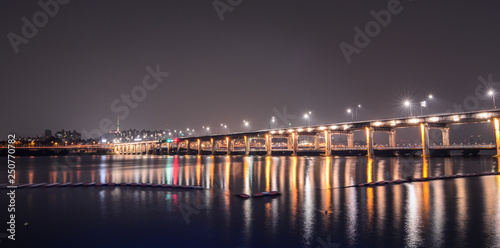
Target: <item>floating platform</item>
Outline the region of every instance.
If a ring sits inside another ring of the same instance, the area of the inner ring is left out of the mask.
[[[269,192],[261,192],[253,194],[252,193],[252,197],[256,197],[269,196],[276,196],[281,195],[281,193],[276,191],[271,191]]]
[[[25,184],[19,184],[15,185],[7,184],[1,184],[0,189],[7,189],[9,186],[12,189],[35,188],[46,188],[69,187],[103,187],[107,186],[107,187],[111,186],[132,187],[132,186],[137,187],[146,187],[167,188],[190,189],[205,189],[198,185],[173,185],[169,184],[135,183],[121,183],[107,182],[103,183],[99,182],[68,182],[66,183],[47,183]]]

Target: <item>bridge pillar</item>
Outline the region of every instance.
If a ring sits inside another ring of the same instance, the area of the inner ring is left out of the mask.
[[[265,147],[266,145],[267,156],[271,156],[272,154],[272,135],[270,134],[266,134]]]
[[[297,132],[293,132],[292,134],[293,146],[293,154],[295,157],[298,153],[298,144],[299,136]]]
[[[314,137],[314,148],[316,151],[319,150],[320,139],[320,135],[318,134],[317,133]]]
[[[187,152],[186,150],[186,155],[189,155],[189,153],[191,149],[190,145],[192,145],[189,143],[192,143],[188,140],[184,141],[186,142]]]
[[[374,129],[371,127],[366,127],[365,129],[366,133],[367,153],[368,156],[373,156],[374,154],[373,141],[373,137]]]
[[[422,148],[422,156],[430,156],[429,139],[429,128],[428,124],[421,123],[420,126],[421,130]]]
[[[442,144],[445,146],[449,146],[450,144],[449,133],[449,129],[451,128],[447,127],[443,127],[445,128],[438,128],[441,130],[442,136]]]
[[[353,132],[349,132],[347,135],[347,147],[352,148],[354,147],[354,134]]]
[[[389,136],[389,147],[396,147],[396,130],[392,130],[388,132]]]
[[[329,130],[325,130],[324,132],[325,138],[325,156],[331,156],[331,135],[332,135],[330,131]]]
[[[227,155],[231,155],[232,148],[231,146],[232,144],[232,140],[228,137],[226,138],[227,148]]]
[[[494,118],[494,126],[495,132],[496,150],[496,156],[499,157],[500,157],[500,123],[499,118]],[[498,166],[500,167],[500,165]],[[498,169],[500,170],[500,168]]]
[[[246,136],[244,136],[245,150],[245,156],[249,156],[250,152],[250,138]]]
[[[212,137],[210,143],[211,141],[211,155],[215,155],[215,150],[216,152],[215,148],[215,144],[216,145],[213,138]]]
[[[287,149],[293,150],[293,137],[291,133],[287,139]]]
[[[198,155],[202,155],[202,149],[201,142],[198,138],[197,143],[198,151]]]

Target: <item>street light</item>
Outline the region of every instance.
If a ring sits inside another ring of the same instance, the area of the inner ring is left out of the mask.
[[[421,111],[421,115],[423,115],[423,108],[425,107],[426,109],[427,105],[427,103],[425,100],[420,102]]]
[[[247,128],[248,131],[249,129],[249,121],[248,123],[245,119],[243,122],[245,127]]]
[[[414,116],[412,114],[412,109],[411,102],[408,100],[407,99],[404,103],[404,106],[408,108],[409,108],[410,114],[410,116]]]
[[[495,97],[495,91],[493,90],[489,90],[488,93],[488,95],[492,97],[495,110],[497,107],[496,108]]]
[[[308,124],[309,120],[309,115],[308,114],[304,114],[304,118],[306,121],[306,126],[310,125]]]
[[[420,102],[421,110],[421,115],[423,115],[423,108],[426,108],[427,112],[427,114],[429,113],[428,108],[428,101],[426,100],[424,100]],[[427,98],[429,100],[433,99],[433,95],[431,94],[429,94]]]
[[[347,109],[347,113],[352,115],[351,116],[352,121],[354,121],[354,113],[351,109]]]
[[[362,108],[361,107],[361,106],[362,105],[358,104],[355,110],[355,117],[357,121],[358,119],[358,109]]]
[[[270,130],[272,128],[272,124],[275,123],[275,118],[276,117],[272,116],[271,123],[269,125]],[[275,128],[277,127],[275,126],[274,126]]]

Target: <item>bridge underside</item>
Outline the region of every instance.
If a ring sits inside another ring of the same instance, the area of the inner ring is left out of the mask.
[[[156,149],[156,151],[150,150],[147,153],[143,151],[142,153],[136,152],[126,154],[135,155],[213,155],[228,155],[227,150],[218,149],[212,152],[211,149],[202,149],[200,153],[197,149],[187,149],[184,147],[178,148],[174,147],[172,148],[166,148]],[[466,156],[473,155],[478,155],[482,151],[494,151],[494,148],[477,148],[471,147],[467,148],[430,148],[430,156],[450,156],[453,152],[457,152]],[[418,147],[412,148],[392,148],[374,149],[373,155],[378,156],[407,156],[422,155],[422,148]],[[355,148],[351,149],[345,148],[343,149],[332,149],[330,155],[335,156],[367,156],[368,152],[366,148]],[[230,152],[230,155],[246,155],[265,156],[269,154],[265,149],[250,149],[247,155],[244,149],[235,149]],[[304,149],[299,149],[295,154],[299,156],[325,156],[325,150]],[[273,149],[270,155],[277,156],[287,156],[294,155],[294,151],[291,149]]]

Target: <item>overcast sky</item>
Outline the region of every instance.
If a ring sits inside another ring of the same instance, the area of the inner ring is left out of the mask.
[[[0,32],[4,37],[0,43],[1,85],[0,138],[13,131],[21,136],[42,135],[44,129],[74,129],[78,131],[98,129],[101,120],[108,118],[114,122],[122,114],[120,129],[200,128],[204,125],[217,130],[221,123],[227,124],[232,131],[240,130],[243,120],[249,120],[253,129],[268,127],[271,116],[283,115],[285,105],[288,113],[298,117],[278,118],[279,124],[290,120],[294,126],[305,124],[302,115],[311,110],[313,124],[347,121],[352,117],[345,112],[348,107],[360,104],[359,120],[409,115],[400,108],[402,97],[413,97],[415,114],[420,112],[419,101],[432,93],[435,97],[429,104],[428,112],[434,113],[452,110],[454,105],[460,105],[464,111],[492,107],[492,99],[479,99],[474,91],[481,83],[478,77],[500,81],[500,18],[498,1],[389,1],[308,1],[220,0],[216,10],[213,1],[124,1],[70,1],[66,4],[50,5],[47,15],[37,1],[10,1],[0,1]],[[373,37],[347,59],[340,46],[342,42],[355,47],[355,27],[365,30],[366,24],[375,24],[371,11],[381,14],[384,25],[376,24],[371,31]],[[148,94],[133,108],[121,101],[122,94],[140,93],[145,76],[152,89],[143,91]],[[146,67],[170,74],[158,85]],[[390,21],[382,14],[392,10]],[[25,25],[36,27],[36,33],[31,29]]]

